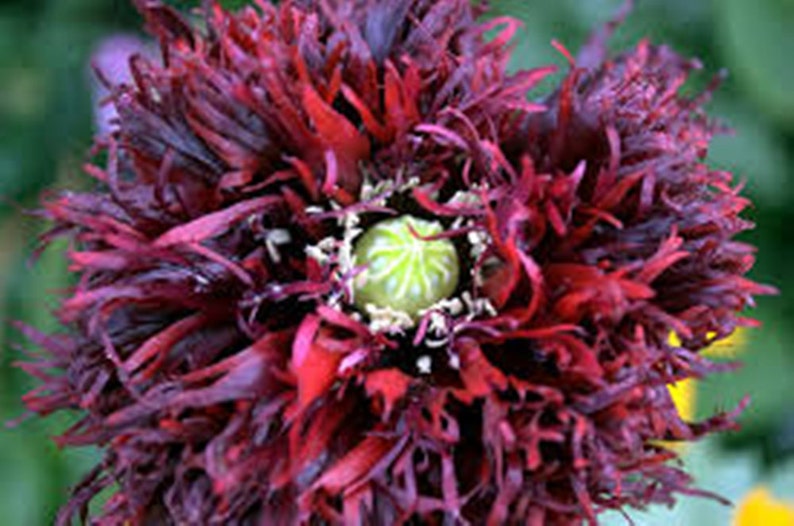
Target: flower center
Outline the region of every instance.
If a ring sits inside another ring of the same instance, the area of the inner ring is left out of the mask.
[[[359,239],[354,251],[356,264],[366,266],[365,270],[357,276],[354,283],[355,303],[361,310],[368,311],[368,306],[402,312],[414,318],[420,311],[451,295],[457,287],[459,272],[459,259],[453,243],[448,239],[422,239],[442,233],[442,224],[405,215],[397,218],[385,220],[374,225]]]

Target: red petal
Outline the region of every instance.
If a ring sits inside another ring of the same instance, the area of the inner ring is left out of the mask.
[[[320,324],[320,318],[313,316],[307,316],[299,328],[293,345],[292,364],[297,380],[299,410],[304,409],[319,397],[326,393],[337,378],[337,370],[342,357],[340,353],[332,352],[315,341]]]
[[[342,115],[333,110],[310,85],[306,85],[303,90],[303,100],[304,106],[311,119],[316,130],[324,144],[332,150],[339,163],[340,176],[339,183],[342,188],[349,192],[356,192],[360,182],[360,176],[358,170],[358,162],[369,155],[369,141]]]
[[[175,227],[167,231],[154,241],[154,245],[160,247],[184,243],[197,243],[226,231],[234,224],[249,215],[269,207],[280,201],[280,197],[266,196],[241,202],[230,207],[198,218],[186,224]]]
[[[365,439],[355,448],[338,461],[315,482],[313,489],[323,488],[331,494],[341,493],[366,477],[371,468],[375,466],[378,462],[393,447],[393,441],[382,437],[370,436]]]
[[[416,105],[416,98],[409,96],[402,81],[401,77],[392,63],[387,61],[385,65],[384,92],[385,104],[384,104],[389,116],[389,124],[399,132],[407,130],[421,119],[419,111]]]
[[[195,331],[205,324],[207,320],[203,315],[197,314],[185,318],[169,326],[148,339],[130,356],[124,365],[124,369],[128,372],[133,372],[150,359],[156,356],[162,356],[187,335]]]
[[[313,344],[303,365],[296,369],[298,385],[298,397],[300,409],[307,407],[316,399],[325,394],[337,378],[337,371],[342,355],[338,353],[334,353],[319,345]]]
[[[378,395],[382,396],[384,407],[382,413],[382,419],[387,420],[394,406],[405,394],[411,382],[411,378],[396,368],[390,368],[376,371],[366,375],[365,386],[368,395],[371,397]]]
[[[507,389],[507,379],[504,373],[490,363],[476,344],[461,346],[459,350],[461,361],[460,376],[466,388],[455,392],[455,397],[466,403],[471,402],[474,398],[488,395],[495,391],[501,391]]]
[[[342,91],[345,98],[356,110],[361,118],[364,125],[369,133],[373,135],[376,139],[383,143],[389,143],[393,138],[393,133],[387,127],[380,123],[366,104],[355,92],[353,89],[343,84]]]

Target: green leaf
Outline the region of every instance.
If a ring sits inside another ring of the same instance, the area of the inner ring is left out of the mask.
[[[744,91],[750,96],[756,105],[770,117],[790,128],[794,128],[794,72],[791,54],[794,47],[794,2],[787,0],[761,0],[750,2],[746,0],[715,0],[714,5],[718,16],[717,31],[719,49],[723,51]]]
[[[719,96],[711,113],[729,125],[735,132],[730,135],[721,135],[714,138],[709,151],[709,161],[714,167],[734,172],[736,182],[746,181],[749,192],[755,197],[759,198],[765,206],[783,207],[789,197],[789,186],[786,167],[792,166],[792,159],[783,139],[757,111],[753,111],[745,101],[730,96]]]
[[[254,5],[253,0],[220,0],[220,5],[227,10],[236,10],[248,5]],[[200,6],[202,2],[199,0],[171,0],[166,2],[180,9],[188,9]]]
[[[41,440],[31,439],[27,432],[19,429],[11,431],[4,430],[0,435],[0,507],[2,511],[2,523],[10,525],[40,525],[52,523],[51,511],[46,502],[42,502],[42,496],[54,494],[52,464],[47,453],[43,454],[46,446]]]

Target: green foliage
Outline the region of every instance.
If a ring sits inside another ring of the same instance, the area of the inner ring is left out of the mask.
[[[717,15],[716,27],[719,45],[726,59],[730,61],[738,80],[754,105],[768,116],[790,130],[794,129],[794,70],[791,53],[794,48],[794,32],[791,27],[794,20],[794,3],[789,0],[760,0],[756,2],[748,2],[744,0],[725,0],[715,4]]]

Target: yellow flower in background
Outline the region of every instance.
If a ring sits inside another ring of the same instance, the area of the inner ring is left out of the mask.
[[[794,526],[794,504],[781,501],[776,499],[766,487],[758,487],[747,494],[737,507],[732,526]]]
[[[695,380],[687,379],[668,385],[668,389],[681,419],[686,422],[690,422],[694,419],[695,413],[695,399],[696,393]]]
[[[668,385],[669,392],[682,420],[689,422],[694,420],[696,408],[696,380],[687,379]],[[734,331],[729,337],[715,342],[704,351],[704,355],[710,358],[734,358],[743,347],[746,342],[746,331],[740,328]],[[669,343],[677,347],[681,345],[681,341],[675,333],[671,333]]]

